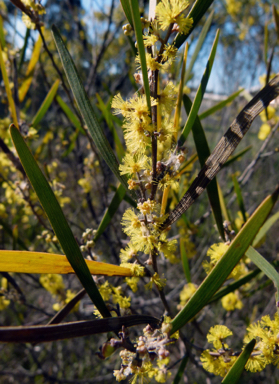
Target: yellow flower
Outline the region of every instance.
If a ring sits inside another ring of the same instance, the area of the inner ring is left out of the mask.
[[[136,249],[133,247],[132,243],[128,243],[127,247],[125,249],[121,249],[120,252],[120,259],[122,263],[126,263],[131,259],[134,257],[136,257],[137,253]]]
[[[91,190],[91,186],[89,181],[86,178],[82,178],[78,180],[78,184],[83,188],[84,193],[89,193]]]
[[[169,28],[170,24],[176,23],[179,27],[180,33],[187,33],[190,27],[192,26],[193,20],[185,17],[182,13],[189,6],[189,2],[185,0],[162,0],[156,7],[156,12],[157,18],[162,30],[165,30]]]
[[[270,134],[271,128],[269,124],[267,123],[263,123],[265,124],[262,124],[259,130],[258,136],[259,140],[260,140],[264,141],[268,136]]]
[[[186,302],[191,298],[196,291],[197,290],[197,286],[196,285],[192,283],[185,284],[181,292],[180,293],[180,306],[179,304],[180,309],[185,306]]]
[[[210,328],[209,332],[207,336],[208,342],[213,344],[214,348],[218,349],[223,347],[223,345],[225,345],[226,348],[228,348],[228,346],[226,344],[223,344],[223,340],[229,336],[230,336],[233,334],[226,326],[222,325],[217,325],[215,326]]]
[[[139,173],[145,169],[149,167],[148,161],[148,157],[143,155],[144,156],[140,156],[138,155],[134,156],[130,154],[126,154],[123,160],[124,165],[122,163],[119,167],[120,173],[121,175],[126,174],[130,174],[131,176]]]
[[[59,293],[60,293],[61,290],[64,290],[63,276],[56,274],[41,274],[40,278],[40,282],[44,288],[52,294],[55,295]]]
[[[236,309],[241,309],[243,306],[243,302],[241,301],[236,293],[231,292],[222,298],[221,301],[223,308],[228,311],[232,311]]]
[[[145,285],[145,288],[148,289],[152,289],[153,283],[157,286],[159,290],[162,290],[166,284],[167,279],[163,278],[160,278],[157,272],[151,277],[151,278],[149,283]]]

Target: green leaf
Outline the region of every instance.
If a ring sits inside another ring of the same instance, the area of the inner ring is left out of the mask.
[[[81,283],[86,290],[91,299],[101,313],[103,317],[111,317],[110,313],[105,304],[93,280],[87,265],[82,255],[79,247],[71,230],[60,206],[52,190],[30,151],[17,128],[11,124],[10,130],[11,136],[21,162],[32,186],[33,187],[48,218],[60,244],[65,254]]]
[[[79,109],[97,148],[98,148],[100,154],[106,162],[107,164],[118,179],[123,185],[128,193],[132,192],[128,189],[127,178],[120,175],[118,167],[119,165],[117,160],[109,143],[100,126],[92,106],[81,81],[73,61],[66,47],[58,30],[55,26],[52,26],[52,32],[59,54],[62,63],[68,80],[76,101]],[[135,197],[135,192],[132,196]]]
[[[140,17],[138,0],[129,0],[130,7],[132,14],[133,21],[137,42],[137,47],[139,55],[141,65],[141,69],[143,78],[144,89],[146,97],[146,99],[149,111],[151,111],[150,91],[149,86],[148,74],[146,62],[145,49],[143,41],[142,26],[141,20]]]
[[[210,155],[210,151],[204,131],[197,114],[195,120],[193,124],[192,131],[200,163],[201,167],[203,167],[207,159]],[[224,233],[223,221],[220,202],[217,184],[216,176],[207,187],[207,192],[210,203],[215,220],[220,235],[223,240],[225,239]],[[191,101],[187,95],[183,95],[183,100],[184,106],[188,116],[192,107]]]
[[[180,251],[182,262],[184,273],[188,283],[192,282],[191,281],[191,276],[188,259],[186,251],[184,245],[183,239],[181,237],[180,240]]]
[[[279,211],[278,211],[266,221],[259,231],[254,240],[252,244],[252,246],[256,248],[257,246],[262,240],[268,231],[279,218]]]
[[[212,107],[208,109],[199,115],[200,120],[201,120],[209,116],[222,109],[234,100],[244,89],[241,89],[234,93],[224,100],[223,100]]]
[[[241,213],[244,224],[246,221],[246,212],[244,204],[244,202],[241,191],[240,186],[235,175],[233,175],[233,178],[234,190],[236,194],[239,208]]]
[[[257,340],[253,339],[246,345],[243,351],[237,359],[225,377],[222,381],[222,384],[234,384],[238,383],[239,380],[247,362],[253,350]]]
[[[222,288],[210,299],[209,303],[211,303],[219,300],[223,297],[239,288],[249,282],[261,272],[259,269],[257,269],[249,273],[240,279]]]
[[[121,5],[125,15],[129,23],[132,27],[133,28],[134,28],[133,26],[133,22],[132,15],[130,7],[129,0],[120,0]]]
[[[124,187],[120,184],[108,208],[107,208],[105,213],[100,224],[94,237],[94,241],[96,242],[97,240],[105,230],[109,224],[117,210],[126,193]]]
[[[18,72],[20,72],[23,64],[24,62],[26,50],[27,48],[28,40],[30,36],[30,29],[28,28],[26,28],[26,31],[24,39],[24,44],[22,50],[21,48],[20,59],[18,68]]]
[[[211,25],[214,14],[214,10],[212,10],[212,11],[204,24],[204,25],[200,34],[196,45],[189,64],[186,71],[185,78],[185,84],[190,78],[192,69],[200,52],[202,47],[208,31]]]
[[[185,41],[192,32],[199,22],[210,6],[212,4],[213,0],[196,0],[190,11],[188,15],[188,17],[193,18],[193,24],[191,28],[187,34],[178,34],[175,39],[175,47],[179,49],[180,47]]]
[[[113,332],[117,332],[121,330],[122,326],[127,327],[143,324],[150,324],[156,326],[160,320],[152,316],[136,314],[128,316],[109,318],[111,319],[101,319],[85,321],[78,321],[61,324],[28,326],[6,327],[0,327],[0,342],[29,343],[47,342],[85,336],[102,333]]]
[[[60,81],[61,80],[57,79],[52,86],[43,102],[38,111],[34,117],[31,124],[32,124],[33,127],[36,127],[42,119],[46,113],[50,106],[57,92],[60,82]]]
[[[174,379],[173,384],[179,384],[180,381],[182,377],[187,364],[189,358],[187,354],[183,357],[183,358],[180,365],[176,375]]]
[[[239,232],[223,256],[202,283],[198,289],[184,307],[172,321],[172,333],[174,333],[178,330],[194,317],[209,301],[213,295],[221,286],[245,253],[251,243],[268,216],[278,198],[279,190],[278,186],[274,193],[266,198],[256,210]]]
[[[212,46],[212,47],[206,67],[200,84],[198,89],[190,112],[189,113],[188,118],[186,122],[178,142],[178,146],[182,147],[194,123],[200,107],[206,88],[210,75],[214,60],[216,52],[219,36],[219,31],[218,29]]]
[[[246,252],[246,256],[251,259],[252,262],[271,280],[272,280],[277,290],[277,299],[278,301],[279,283],[279,275],[274,267],[259,253],[252,247],[250,246]]]
[[[120,140],[117,132],[113,123],[113,116],[109,109],[110,109],[110,103],[111,105],[110,101],[107,106],[105,104],[101,98],[97,93],[96,96],[98,100],[98,104],[97,106],[100,110],[113,136],[114,141],[117,154],[119,159],[122,159],[125,155],[125,151],[123,146]]]
[[[72,111],[59,95],[56,96],[56,101],[57,101],[61,108],[68,118],[76,128],[77,129],[83,134],[85,135],[85,132],[78,118],[75,113],[72,112]]]

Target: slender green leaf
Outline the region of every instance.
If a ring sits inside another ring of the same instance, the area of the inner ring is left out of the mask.
[[[256,248],[257,246],[262,240],[268,231],[279,218],[279,211],[278,211],[266,221],[259,231],[254,240],[252,244],[252,246]]]
[[[148,75],[145,53],[145,49],[143,41],[142,25],[140,17],[138,0],[129,0],[130,8],[132,15],[135,32],[137,41],[137,46],[141,65],[141,69],[143,78],[144,89],[146,97],[147,105],[150,112],[151,110],[151,106],[150,93]]]
[[[62,324],[29,326],[7,327],[0,327],[0,342],[29,343],[47,342],[85,336],[102,333],[113,332],[117,332],[121,330],[122,326],[127,327],[143,324],[150,324],[156,327],[160,320],[152,316],[136,314],[138,315],[134,315],[119,317],[115,317],[108,319],[99,319],[95,320],[71,322]]]
[[[267,197],[256,210],[239,232],[232,242],[230,246],[223,256],[205,279],[198,289],[184,307],[172,321],[172,334],[178,330],[189,321],[206,305],[213,295],[222,285],[233,269],[243,256],[268,216],[278,198],[279,190],[279,186],[273,194]]]
[[[191,28],[187,34],[178,34],[175,39],[175,47],[179,49],[181,45],[182,45],[192,32],[199,22],[210,6],[212,4],[213,0],[196,0],[191,9],[188,15],[191,18],[193,18],[193,24]]]
[[[52,86],[43,102],[33,119],[31,124],[32,124],[33,127],[36,127],[42,119],[46,113],[50,106],[57,92],[60,82],[60,81],[61,80],[57,79]]]
[[[200,52],[209,29],[211,25],[214,14],[214,10],[212,10],[212,11],[204,24],[204,25],[200,34],[196,45],[190,61],[186,71],[185,78],[185,84],[190,78],[192,69]]]
[[[117,132],[113,123],[113,116],[109,109],[110,109],[110,101],[107,106],[105,104],[101,98],[98,94],[96,94],[97,100],[98,98],[98,103],[97,107],[99,108],[102,113],[102,115],[106,121],[107,124],[113,136],[117,154],[119,159],[123,158],[125,154],[125,151],[123,146],[120,140]]]
[[[195,143],[201,167],[203,167],[207,159],[210,155],[210,151],[204,131],[197,114],[193,124],[192,130]],[[207,192],[210,203],[219,233],[222,239],[224,240],[224,234],[223,221],[220,202],[217,184],[216,176],[212,181],[207,187]],[[187,95],[183,95],[183,100],[184,106],[188,116],[192,107],[192,103]]]
[[[200,107],[206,88],[210,75],[214,60],[216,52],[219,36],[219,30],[218,30],[215,37],[210,54],[201,82],[198,89],[190,112],[189,113],[188,118],[186,122],[177,145],[182,147],[194,123]]]
[[[178,370],[173,382],[173,384],[179,384],[180,381],[182,377],[187,364],[188,360],[189,359],[187,353],[183,358],[181,362]]]
[[[250,246],[246,252],[246,256],[251,259],[252,262],[271,280],[272,280],[277,290],[277,295],[278,297],[279,287],[279,275],[274,267],[258,252],[252,247]]]
[[[201,120],[209,116],[222,109],[230,103],[242,92],[243,92],[243,89],[241,89],[237,91],[224,100],[223,100],[212,107],[208,109],[199,115],[200,120]]]
[[[72,123],[81,133],[85,135],[85,132],[78,118],[77,117],[59,95],[57,95],[56,98],[56,100],[60,106],[63,111]]]
[[[59,242],[64,252],[76,274],[93,302],[101,313],[103,317],[109,317],[111,316],[93,280],[87,265],[82,255],[79,247],[71,230],[60,206],[51,188],[18,130],[15,126],[11,125],[10,131],[13,142],[25,171],[38,197],[43,208],[46,213]]]
[[[249,282],[254,278],[261,272],[260,269],[257,269],[249,273],[240,279],[222,288],[210,299],[209,303],[211,303],[219,300],[223,297],[239,288]]]
[[[123,185],[128,193],[132,192],[128,189],[127,178],[120,175],[118,167],[119,165],[117,160],[109,143],[100,126],[92,106],[81,81],[73,61],[67,49],[57,28],[53,25],[52,31],[56,46],[68,80],[78,106],[78,107],[99,152],[106,162],[107,164],[118,179]],[[134,198],[136,193],[132,193]]]
[[[225,377],[222,381],[222,384],[234,384],[238,383],[242,373],[249,358],[251,354],[252,353],[256,343],[256,339],[253,339],[246,345],[243,351],[237,359]]]
[[[132,15],[130,7],[129,0],[120,0],[121,5],[123,9],[125,15],[130,25],[133,27],[133,22]]]
[[[244,224],[246,221],[246,212],[244,204],[244,202],[241,191],[240,186],[237,179],[236,175],[233,175],[232,179],[233,177],[234,190],[236,194],[237,199],[239,208],[241,213]]]
[[[111,202],[104,215],[100,224],[94,237],[94,241],[98,241],[97,240],[105,230],[109,224],[117,210],[126,193],[124,187],[120,184]]]
[[[191,281],[191,276],[188,259],[186,251],[184,245],[183,239],[181,237],[180,240],[180,251],[182,262],[184,273],[188,283],[192,282]]]
[[[28,28],[26,28],[26,32],[25,35],[23,48],[21,50],[20,58],[19,63],[18,70],[20,73],[23,64],[24,62],[27,46],[29,37],[30,37],[30,29]]]

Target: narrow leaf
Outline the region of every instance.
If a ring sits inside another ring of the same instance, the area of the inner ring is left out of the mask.
[[[149,84],[147,66],[146,64],[145,49],[143,41],[142,25],[140,17],[138,0],[129,0],[130,8],[132,14],[133,22],[134,27],[137,41],[137,47],[141,65],[141,69],[143,78],[144,89],[146,97],[147,105],[150,112],[151,109],[150,93]]]
[[[267,220],[261,228],[255,238],[252,244],[252,246],[256,248],[258,244],[262,241],[263,237],[265,236],[268,231],[279,218],[279,211],[276,213]]]
[[[57,95],[56,98],[56,100],[60,106],[63,111],[72,123],[81,133],[85,134],[85,132],[78,118],[77,117],[59,95]]]
[[[253,339],[246,345],[243,351],[238,358],[225,377],[222,381],[222,384],[234,384],[238,383],[242,373],[248,360],[253,350],[257,340]]]
[[[114,125],[112,117],[113,117],[112,113],[107,109],[110,108],[110,102],[109,102],[107,107],[105,104],[99,95],[100,94],[96,94],[97,100],[98,98],[98,103],[97,107],[99,108],[102,113],[102,115],[106,121],[107,124],[113,136],[113,138],[115,145],[116,150],[118,157],[118,159],[122,159],[125,155],[125,151],[123,146],[120,140]]]
[[[222,109],[230,103],[242,92],[243,92],[243,89],[241,89],[237,91],[224,100],[223,100],[212,107],[208,109],[199,115],[200,120],[201,120],[209,116]]]
[[[173,384],[179,384],[180,381],[182,377],[187,364],[189,358],[187,354],[183,357],[183,358],[181,362],[178,370],[173,382]]]
[[[210,6],[212,4],[213,0],[196,0],[191,9],[188,15],[188,17],[193,18],[193,24],[191,28],[187,34],[178,34],[175,39],[175,47],[179,49],[181,45],[182,45],[192,32],[195,28]]]
[[[20,59],[19,61],[18,72],[20,72],[23,64],[24,62],[27,46],[29,37],[30,37],[30,29],[28,28],[26,28],[26,32],[25,35],[23,48],[21,50]]]
[[[214,10],[212,10],[205,23],[200,34],[196,45],[187,69],[186,71],[185,78],[185,83],[190,79],[191,73],[193,67],[195,63],[199,53],[200,53],[208,31],[211,25],[213,18],[214,14]]]
[[[250,246],[246,252],[246,256],[251,259],[252,262],[271,280],[272,280],[277,290],[277,295],[279,291],[279,275],[274,267],[258,252],[252,247]]]
[[[129,194],[132,192],[128,189],[127,178],[120,175],[118,167],[119,165],[110,145],[101,128],[92,106],[81,81],[73,61],[67,49],[57,28],[53,25],[52,31],[56,46],[68,80],[76,101],[79,109],[98,150],[101,156],[103,157],[107,164],[118,179],[123,185]]]
[[[246,221],[246,212],[244,204],[244,202],[241,191],[240,186],[235,175],[233,175],[232,179],[233,177],[234,190],[236,194],[237,199],[239,208],[241,213],[244,224]]]
[[[211,303],[219,300],[223,297],[232,292],[233,292],[252,280],[253,279],[261,272],[259,269],[257,269],[249,273],[240,279],[239,279],[228,285],[222,288],[210,299],[209,303]]]
[[[40,274],[44,273],[57,274],[68,274],[75,273],[75,271],[69,262],[66,256],[57,254],[37,252],[21,251],[0,250],[0,271],[3,272],[26,273],[36,273]],[[131,271],[130,269],[114,265],[89,260],[85,260],[91,275],[123,276],[131,276]]]
[[[3,56],[3,54],[1,44],[0,45],[0,64],[2,76],[4,82],[6,93],[13,122],[16,127],[18,127],[18,122],[17,118],[16,109],[14,101],[12,94],[8,77],[4,61]]]
[[[126,193],[126,192],[122,184],[120,184],[108,208],[107,208],[105,213],[100,224],[94,237],[94,241],[96,242],[97,240],[105,230],[109,224],[117,210],[124,197]]]
[[[23,82],[19,89],[19,100],[21,103],[24,99],[28,91],[33,79],[33,73],[36,65],[39,59],[41,47],[42,47],[42,40],[40,34],[35,44],[33,50],[32,55],[27,68],[26,74],[26,78]],[[42,31],[43,33],[43,29],[42,27]]]
[[[13,142],[26,173],[38,197],[43,208],[46,213],[54,231],[62,248],[77,276],[86,290],[91,299],[101,313],[103,317],[110,317],[110,313],[107,308],[93,280],[87,265],[82,255],[79,247],[70,228],[61,208],[52,190],[30,151],[18,130],[11,124],[10,131]]]
[[[29,326],[7,327],[0,327],[0,342],[27,343],[32,343],[47,342],[78,337],[87,336],[95,334],[111,332],[117,332],[121,330],[122,326],[127,327],[143,324],[149,324],[156,327],[160,320],[152,316],[136,314],[128,316],[109,318],[111,319],[99,319],[95,320],[71,322],[62,324]]]
[[[210,155],[210,150],[207,141],[205,133],[201,124],[198,116],[196,116],[192,129],[193,136],[199,159],[201,167],[203,167],[207,159]],[[214,178],[211,183],[207,186],[207,190],[208,196],[217,227],[220,235],[224,241],[224,234],[223,221],[221,209],[216,178]],[[191,101],[187,95],[183,95],[183,100],[184,106],[188,116],[192,107]]]
[[[46,113],[50,106],[57,92],[60,82],[60,81],[61,80],[57,79],[52,86],[43,102],[33,119],[31,124],[32,124],[33,127],[36,127],[42,119]]]
[[[189,321],[205,306],[213,295],[222,285],[233,269],[243,256],[268,216],[278,198],[279,190],[278,186],[274,193],[266,198],[257,209],[242,228],[232,242],[230,246],[223,256],[208,275],[198,289],[184,307],[172,321],[172,333],[174,333]]]
[[[178,146],[182,147],[194,123],[200,107],[206,88],[210,75],[214,60],[216,52],[219,36],[219,31],[218,29],[212,46],[212,47],[206,67],[201,82],[199,86],[190,112],[178,142]]]
[[[5,47],[5,35],[3,25],[3,19],[1,14],[0,17],[0,44],[2,49],[6,48]]]
[[[129,0],[120,0],[121,5],[125,15],[130,25],[133,27],[133,22],[132,15],[130,7]]]
[[[183,239],[181,237],[180,239],[180,251],[182,262],[184,272],[187,282],[190,283],[191,281],[191,275],[189,265],[189,263],[186,251],[184,245]]]

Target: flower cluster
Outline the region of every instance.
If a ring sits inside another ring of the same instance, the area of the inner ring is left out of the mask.
[[[268,364],[272,364],[279,368],[279,315],[275,313],[273,321],[268,315],[263,317],[259,322],[250,325],[247,329],[247,334],[244,339],[244,343],[247,344],[253,339],[257,341],[253,351],[250,356],[246,364],[245,369],[248,371],[255,372],[262,371]],[[207,349],[202,353],[201,358],[203,368],[216,375],[225,376],[241,352],[234,352],[232,348],[229,348],[228,344],[224,343],[224,339],[233,334],[226,326],[218,325],[211,328],[207,336],[208,342],[212,343],[215,348],[211,350]]]
[[[169,352],[167,348],[168,345],[176,340],[176,338],[170,339],[168,332],[170,329],[168,323],[163,323],[161,330],[155,330],[149,325],[143,330],[144,335],[139,337],[132,350],[125,349],[120,352],[120,355],[122,362],[120,370],[115,370],[114,375],[117,381],[125,380],[128,376],[133,375],[131,383],[142,382],[147,382],[153,378],[160,383],[164,383],[171,374],[167,369],[167,366],[169,362]],[[166,319],[168,322],[170,319]]]

